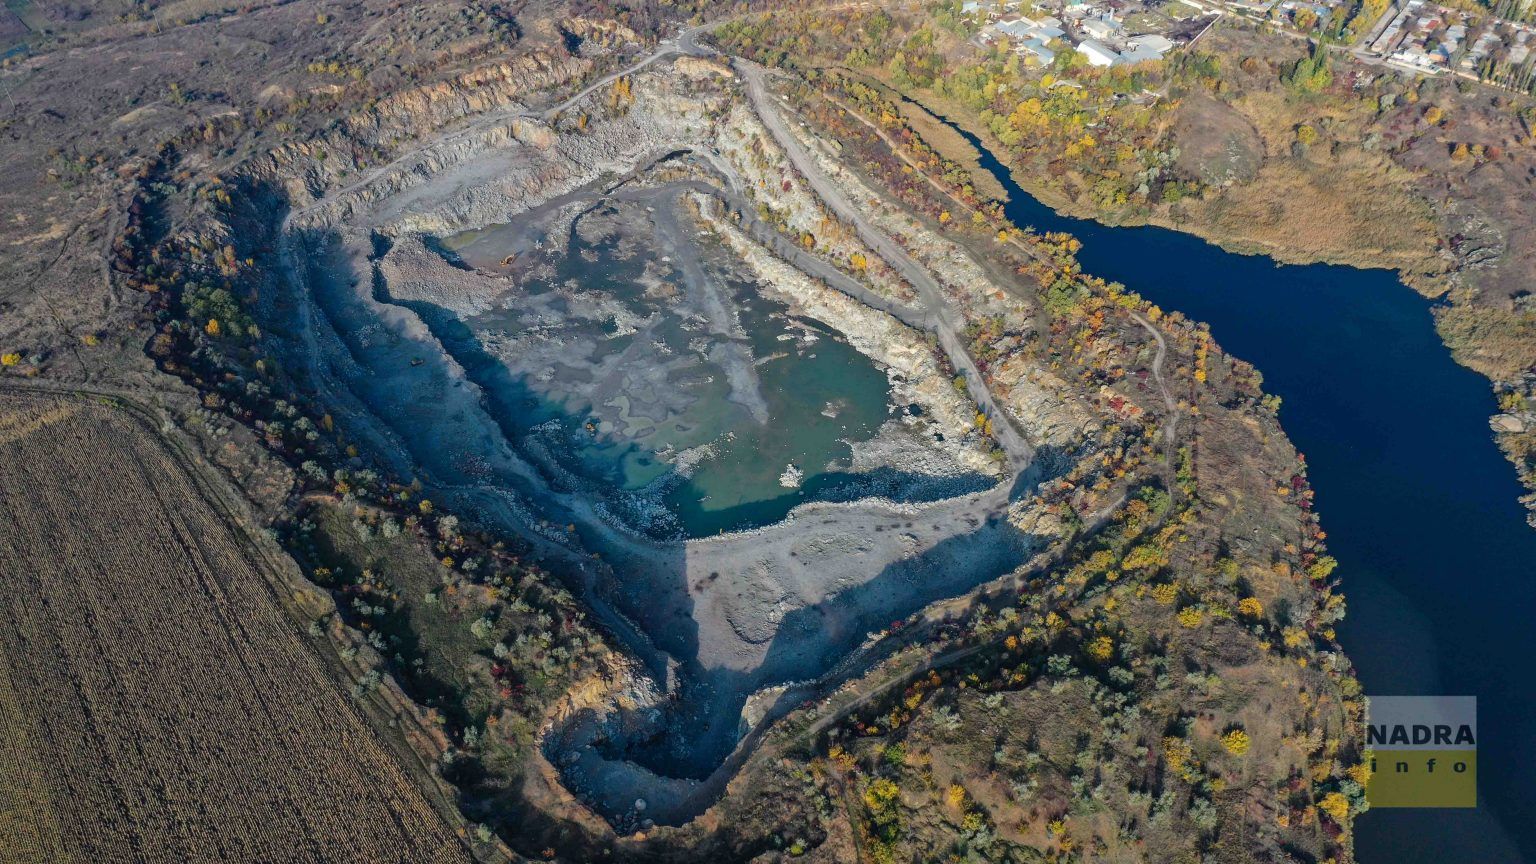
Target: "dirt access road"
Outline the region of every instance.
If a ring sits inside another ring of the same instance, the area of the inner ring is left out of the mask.
[[[750,101],[767,128],[822,201],[841,219],[853,225],[861,239],[900,273],[914,287],[924,308],[926,330],[934,333],[952,364],[965,378],[971,395],[984,415],[993,420],[993,434],[1007,457],[1013,474],[1023,473],[1034,462],[1034,450],[1019,432],[1006,412],[997,405],[981,373],[965,348],[960,334],[962,329],[953,310],[935,279],[895,241],[877,228],[863,216],[858,206],[820,169],[815,160],[789,129],[765,84],[766,69],[750,62],[733,57],[733,66],[745,82]]]
[[[552,122],[562,113],[594,92],[618,79],[635,73],[664,58],[678,56],[712,57],[716,52],[711,48],[698,42],[698,37],[714,29],[730,19],[722,19],[683,30],[674,39],[662,40],[654,51],[636,63],[602,77],[564,101],[541,112],[530,112],[522,116]]]
[[[1181,410],[1168,385],[1163,372],[1168,349],[1165,337],[1146,317],[1136,311],[1130,311],[1129,316],[1150,334],[1157,345],[1151,371],[1169,415],[1168,423],[1162,428],[1161,436],[1167,448],[1166,461],[1171,471],[1174,463],[1177,430],[1181,416]],[[829,97],[831,102],[869,129],[883,141],[893,154],[925,180],[928,185],[960,211],[975,214],[977,210],[954,195],[948,188],[928,174],[926,168],[915,161],[880,126],[864,116],[852,106],[838,99]],[[1047,261],[1036,247],[1011,233],[1007,242],[1023,253],[1038,260]],[[1015,288],[1009,286],[1008,290],[1017,293]]]

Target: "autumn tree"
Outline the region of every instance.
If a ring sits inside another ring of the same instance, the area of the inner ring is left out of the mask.
[[[1233,729],[1222,736],[1221,741],[1223,748],[1228,752],[1237,756],[1244,756],[1251,747],[1251,738],[1246,732],[1240,729]]]

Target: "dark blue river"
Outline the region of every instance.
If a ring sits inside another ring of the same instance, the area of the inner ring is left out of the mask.
[[[1282,426],[1307,462],[1330,552],[1337,558],[1350,613],[1338,632],[1368,695],[1475,695],[1478,701],[1479,805],[1478,809],[1375,809],[1357,821],[1356,853],[1363,864],[1536,861],[1536,796],[1529,785],[1536,765],[1536,666],[1531,659],[1536,611],[1536,533],[1525,523],[1517,477],[1492,440],[1487,418],[1498,411],[1487,380],[1453,362],[1434,330],[1429,303],[1388,272],[1327,265],[1285,266],[1265,257],[1232,254],[1191,235],[1154,227],[1121,228],[1060,216],[1027,194],[974,135],[958,129],[982,153],[982,167],[997,176],[1010,195],[1006,213],[1016,225],[1070,233],[1084,243],[1079,257],[1086,272],[1121,283],[1162,307],[1209,323],[1215,340],[1232,355],[1254,363],[1264,375],[1266,391],[1282,396]]]

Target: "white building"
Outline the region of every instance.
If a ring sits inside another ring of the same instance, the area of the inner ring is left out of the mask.
[[[1026,17],[1006,19],[995,24],[995,30],[1012,38],[1024,40],[1039,39],[1046,41],[1064,36],[1066,32],[1060,28],[1061,22],[1057,19],[1049,17],[1036,21]]]
[[[1174,42],[1164,36],[1157,34],[1146,34],[1130,37],[1127,41],[1134,48],[1160,55],[1174,48]]]
[[[1163,53],[1140,47],[1133,47],[1119,54],[1118,65],[1129,65],[1147,61],[1154,61],[1163,59]]]
[[[1095,40],[1109,40],[1117,38],[1121,33],[1122,27],[1118,22],[1100,19],[1089,19],[1082,22],[1081,29],[1091,38]]]
[[[1077,51],[1085,57],[1091,65],[1101,67],[1110,67],[1120,60],[1120,55],[1103,43],[1095,39],[1087,39],[1076,46]]]
[[[1438,67],[1437,61],[1417,48],[1410,47],[1400,50],[1394,53],[1389,59],[1395,62],[1409,67],[1418,71],[1436,71]]]
[[[1030,31],[1035,27],[1034,22],[1021,18],[999,21],[994,27],[997,31],[1009,37],[1022,40],[1030,38]]]

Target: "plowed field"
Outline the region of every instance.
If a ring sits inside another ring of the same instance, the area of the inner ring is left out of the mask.
[[[466,848],[324,665],[232,529],[153,433],[121,409],[85,400],[0,394],[0,862],[468,862]]]

